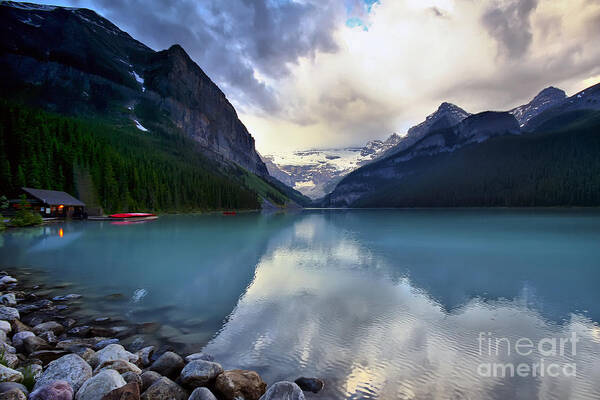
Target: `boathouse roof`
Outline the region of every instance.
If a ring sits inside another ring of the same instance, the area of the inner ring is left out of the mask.
[[[22,190],[33,197],[42,202],[48,205],[80,206],[85,206],[85,204],[79,200],[65,192],[60,191],[48,190],[29,188],[23,187]]]

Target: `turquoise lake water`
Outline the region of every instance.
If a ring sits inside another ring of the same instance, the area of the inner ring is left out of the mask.
[[[568,210],[308,210],[296,213],[265,214],[161,216],[157,221],[126,225],[103,222],[69,222],[9,232],[0,236],[0,264],[7,268],[30,268],[41,272],[47,282],[71,282],[58,291],[84,294],[83,301],[73,306],[73,316],[81,320],[99,315],[122,316],[129,325],[155,321],[162,327],[157,333],[133,335],[124,342],[150,343],[160,338],[182,351],[207,351],[227,368],[256,369],[268,383],[313,375],[326,381],[323,392],[306,397],[318,399],[568,399],[600,399],[600,211]],[[498,365],[528,365],[530,373],[525,375],[486,373]],[[521,337],[532,342],[531,355],[513,347]],[[565,347],[553,351],[552,344],[563,339]],[[541,365],[535,377],[530,371],[535,363]]]

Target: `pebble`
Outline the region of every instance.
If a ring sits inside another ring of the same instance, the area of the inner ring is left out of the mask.
[[[177,354],[173,352],[169,351],[164,353],[151,365],[149,369],[153,371],[157,372],[164,376],[171,377],[176,377],[181,371],[185,365],[184,360]]]
[[[73,390],[69,383],[65,381],[61,380],[57,380],[41,386],[34,390],[30,395],[29,400],[72,400],[74,395]]]

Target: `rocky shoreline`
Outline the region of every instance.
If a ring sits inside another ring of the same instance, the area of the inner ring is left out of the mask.
[[[284,381],[268,386],[255,371],[238,369],[226,370],[207,353],[180,355],[167,345],[138,347],[133,344],[123,346],[119,338],[127,327],[112,325],[110,317],[79,321],[69,316],[69,303],[83,297],[75,293],[47,298],[37,285],[22,285],[16,270],[13,276],[0,270],[0,400],[139,400],[245,400],[300,400],[305,398],[302,390],[317,393],[323,388],[323,382],[315,378],[300,378],[293,382]]]

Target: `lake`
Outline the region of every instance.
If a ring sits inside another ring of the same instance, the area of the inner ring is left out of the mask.
[[[0,236],[0,264],[8,268],[30,268],[44,278],[45,287],[57,293],[82,293],[84,298],[73,306],[73,316],[79,319],[101,316],[122,317],[130,324],[154,323],[159,329],[125,338],[124,343],[151,343],[161,339],[186,352],[205,350],[226,368],[256,369],[267,383],[313,375],[326,381],[324,391],[306,398],[325,399],[600,399],[600,212],[587,210],[307,210],[295,213],[263,214],[162,216],[156,221],[134,224],[86,221],[58,223],[38,228],[12,230]]]

